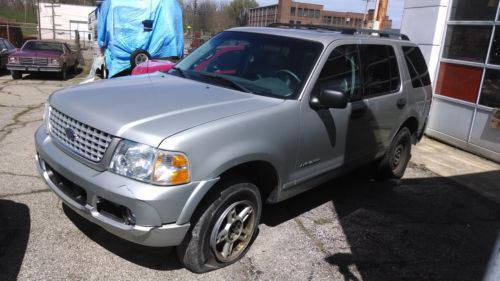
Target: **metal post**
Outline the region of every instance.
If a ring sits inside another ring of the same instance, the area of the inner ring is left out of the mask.
[[[53,36],[53,40],[55,40],[55,19],[54,4],[54,0],[52,0],[51,6],[52,14],[52,26]]]
[[[37,12],[38,28],[38,39],[41,39],[41,30],[40,13],[40,0],[37,0],[37,8],[38,14]]]

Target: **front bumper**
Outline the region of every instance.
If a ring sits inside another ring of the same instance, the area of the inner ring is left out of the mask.
[[[62,66],[47,66],[29,65],[11,64],[7,64],[7,69],[10,70],[18,71],[35,72],[59,72],[62,70]]]
[[[209,188],[216,180],[189,183],[185,185],[168,187],[150,185],[120,176],[107,171],[102,172],[94,170],[78,161],[59,149],[52,139],[46,133],[42,126],[35,134],[35,141],[37,153],[37,167],[39,172],[52,191],[61,198],[64,203],[83,217],[100,226],[109,232],[124,239],[143,245],[156,247],[175,246],[181,243],[190,227],[189,222],[178,218],[185,216],[185,209],[191,210],[196,207],[189,205],[196,191]],[[134,214],[135,223],[130,223],[101,210],[99,206],[103,201],[110,202]],[[74,192],[75,185],[80,192]],[[54,180],[62,177],[62,181]],[[64,182],[68,183],[66,187]]]

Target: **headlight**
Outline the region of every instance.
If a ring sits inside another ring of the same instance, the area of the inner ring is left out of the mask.
[[[51,108],[50,109],[50,105],[47,103],[45,103],[44,111],[43,115],[43,119],[42,123],[44,127],[47,134],[49,133],[50,127],[49,117]]]
[[[60,63],[59,59],[50,59],[50,64],[55,65],[59,65]]]
[[[157,149],[150,146],[126,140],[120,142],[114,154],[111,162],[109,168],[111,172],[141,181],[159,185],[176,185],[188,183],[190,179],[189,163],[187,158],[184,154],[177,152],[171,152]]]
[[[9,63],[17,63],[18,62],[18,58],[13,56],[10,56],[9,59]]]

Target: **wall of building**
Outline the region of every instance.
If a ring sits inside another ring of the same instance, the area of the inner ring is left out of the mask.
[[[87,39],[87,34],[89,33],[88,26],[88,15],[96,8],[93,6],[69,5],[63,4],[55,4],[53,8],[51,3],[40,3],[40,16],[41,38],[44,39],[73,40],[75,35],[74,30],[79,30],[81,39]]]
[[[431,136],[453,145],[496,161],[500,163],[500,129],[494,116],[500,113],[500,28],[500,0],[406,0],[401,32],[408,34],[414,42],[418,43],[425,55],[434,85],[433,102],[426,133]]]

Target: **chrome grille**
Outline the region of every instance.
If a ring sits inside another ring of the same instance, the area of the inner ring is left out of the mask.
[[[83,157],[94,162],[99,162],[103,157],[109,145],[112,140],[112,136],[106,133],[78,121],[66,115],[52,107],[49,107],[49,131],[50,135],[74,152]],[[74,133],[73,137],[69,136],[68,131]]]
[[[20,64],[25,65],[47,65],[48,63],[48,59],[46,58],[28,57],[20,57]]]

